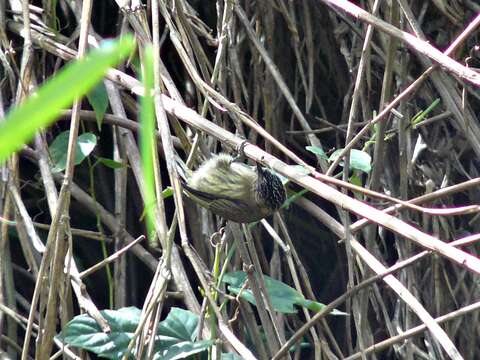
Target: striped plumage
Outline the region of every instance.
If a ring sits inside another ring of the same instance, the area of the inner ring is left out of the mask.
[[[240,223],[245,223],[257,221],[274,213],[283,203],[286,197],[283,185],[279,177],[261,166],[251,167],[239,162],[235,162],[233,157],[227,154],[218,154],[205,161],[193,174],[184,188],[187,195],[193,201],[225,219]]]

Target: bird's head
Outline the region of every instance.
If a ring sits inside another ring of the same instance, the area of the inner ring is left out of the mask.
[[[263,167],[257,163],[257,171],[258,177],[256,185],[256,195],[257,201],[263,204],[271,210],[273,211],[278,210],[286,199],[286,195],[284,187],[280,178],[275,174],[269,170]]]

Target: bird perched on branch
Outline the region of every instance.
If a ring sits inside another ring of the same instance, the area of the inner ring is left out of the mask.
[[[235,158],[227,154],[218,154],[205,161],[192,175],[184,186],[184,190],[187,196],[199,205],[228,220],[240,223],[246,223],[258,221],[272,214],[280,208],[286,198],[285,190],[280,178],[274,173],[258,164],[255,168],[242,163],[235,162]]]

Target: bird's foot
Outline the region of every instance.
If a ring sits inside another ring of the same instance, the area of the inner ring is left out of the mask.
[[[244,140],[236,147],[236,151],[237,155],[235,156],[233,161],[238,161],[243,160],[246,156],[244,150],[245,146],[249,144],[250,143],[246,140]]]

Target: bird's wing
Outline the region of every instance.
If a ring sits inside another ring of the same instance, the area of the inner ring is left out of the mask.
[[[246,222],[244,219],[245,216],[251,216],[252,209],[246,202],[228,197],[224,196],[220,196],[194,189],[184,183],[184,188],[188,196],[195,202],[216,214],[231,220],[239,222]]]
[[[231,198],[227,196],[220,196],[199,190],[195,189],[184,183],[183,186],[187,193],[189,195],[195,199],[193,200],[198,200],[204,206],[210,208],[212,203],[218,202],[221,203],[226,202],[224,203],[233,202],[242,202],[238,200]]]

